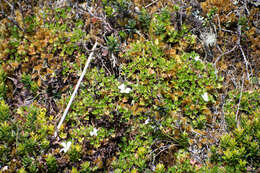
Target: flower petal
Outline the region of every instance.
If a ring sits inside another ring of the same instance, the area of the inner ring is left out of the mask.
[[[123,89],[124,91],[126,86],[124,84],[120,84],[122,85],[118,86],[118,89],[122,90],[120,91],[122,91]]]
[[[129,88],[127,88],[123,91],[126,93],[130,93],[131,89]]]
[[[199,56],[197,56],[193,59],[196,61],[200,61],[200,60]]]
[[[90,132],[90,135],[93,136],[97,136],[98,129],[94,128],[92,132]]]
[[[67,142],[63,142],[60,144],[64,147],[59,151],[61,152],[65,152],[65,153],[69,150],[72,143],[70,140],[69,142],[65,143]]]
[[[149,123],[150,119],[149,118],[145,121],[144,125],[145,123],[145,125]]]
[[[206,91],[202,96],[202,97],[204,100],[204,101],[208,102],[209,100],[208,93]]]

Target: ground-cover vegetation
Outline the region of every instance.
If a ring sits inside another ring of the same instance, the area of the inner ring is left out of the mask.
[[[163,0],[159,1],[127,0],[77,1],[72,0],[46,1],[36,1],[2,0],[0,16],[0,172],[129,172],[133,173],[142,172],[217,172],[257,172],[260,165],[259,140],[260,136],[259,51],[259,5],[258,1],[213,0],[195,1]],[[54,133],[82,71],[95,42],[99,45],[94,51],[94,57],[77,94],[56,137]]]

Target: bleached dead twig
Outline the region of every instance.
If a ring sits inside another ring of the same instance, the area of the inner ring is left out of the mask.
[[[160,0],[156,0],[152,2],[144,7],[145,8],[147,8],[154,4],[158,2]]]
[[[238,117],[240,105],[243,92],[244,82],[245,78],[244,80],[244,76],[243,74],[242,84],[240,94],[239,101],[236,113],[236,115],[237,127],[238,127],[240,123],[239,122],[239,117]]]
[[[100,17],[93,13],[92,12],[90,8],[90,7],[87,6],[84,8],[80,6],[79,5],[79,10],[83,11],[87,11],[92,17],[94,17],[99,20],[103,22],[109,31],[112,31],[113,29],[109,23],[109,22],[106,21],[106,16],[104,16]]]
[[[241,45],[239,45],[240,50],[244,59],[246,70],[247,74],[247,78],[249,82],[250,80],[250,76],[248,68],[249,64],[250,65],[246,57]]]
[[[223,53],[219,56],[217,58],[214,63],[215,67],[218,61],[219,61],[221,57],[230,53],[234,51],[237,47],[237,45],[235,45],[232,49],[228,51]]]
[[[248,69],[249,63],[244,52],[240,43],[241,39],[241,32],[242,26],[240,25],[238,25],[237,30],[238,35],[238,39],[237,44],[241,52],[245,62],[246,71],[247,73],[247,78],[249,82],[250,79],[249,70]],[[240,19],[240,16],[239,17]]]
[[[90,63],[91,62],[94,51],[97,45],[97,41],[93,46],[92,51],[89,56],[84,68],[79,80],[78,80],[77,84],[75,88],[68,104],[63,114],[62,118],[61,118],[54,134],[55,137],[57,137],[58,132],[67,114],[69,109],[76,94],[82,80],[85,74]]]

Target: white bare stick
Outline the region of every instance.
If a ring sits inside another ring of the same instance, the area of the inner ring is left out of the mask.
[[[154,1],[144,7],[145,8],[147,8],[152,5],[156,3],[157,2],[159,1],[157,0]]]
[[[61,118],[54,134],[55,137],[57,137],[58,132],[67,114],[69,109],[76,94],[82,80],[85,74],[90,63],[91,62],[94,51],[97,45],[97,42],[96,42],[92,49],[92,51],[89,56],[84,68],[79,80],[78,81],[76,86],[71,97],[67,106],[63,114],[62,118]]]
[[[218,61],[219,61],[221,57],[230,53],[234,51],[237,47],[237,45],[235,45],[232,49],[228,51],[223,53],[219,56],[217,58],[215,62],[214,63],[215,67]]]
[[[244,76],[243,74],[242,84],[240,94],[239,101],[236,113],[236,117],[237,125],[238,128],[240,123],[239,118],[239,110],[242,96],[243,92],[242,94],[243,91],[244,83],[245,78],[244,80]]]

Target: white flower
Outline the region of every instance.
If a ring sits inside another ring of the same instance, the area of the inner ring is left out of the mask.
[[[69,142],[65,143],[67,142],[63,142],[60,144],[64,147],[59,151],[61,152],[65,152],[66,153],[69,149],[72,143],[70,140]]]
[[[205,20],[204,19],[204,18],[205,17],[201,16],[196,17],[201,21]]]
[[[205,92],[202,96],[202,97],[204,100],[204,101],[208,102],[209,100],[209,98],[207,92]]]
[[[238,4],[238,1],[237,0],[233,0],[233,4],[236,5]]]
[[[145,125],[149,123],[150,119],[149,118],[145,121]]]
[[[97,136],[98,129],[94,128],[92,132],[90,132],[90,135],[93,136]]]
[[[197,10],[193,12],[194,17],[201,21],[205,20],[203,19],[205,18],[200,15],[200,11],[198,10]]]
[[[129,93],[131,90],[131,88],[127,88],[124,84],[122,84],[117,88],[120,89],[120,93]]]
[[[134,9],[136,13],[140,13],[140,9],[137,7],[134,8]]]
[[[8,170],[8,166],[4,166],[2,169],[2,171],[7,171]]]
[[[199,56],[197,56],[193,59],[196,61],[200,61],[200,60]]]

